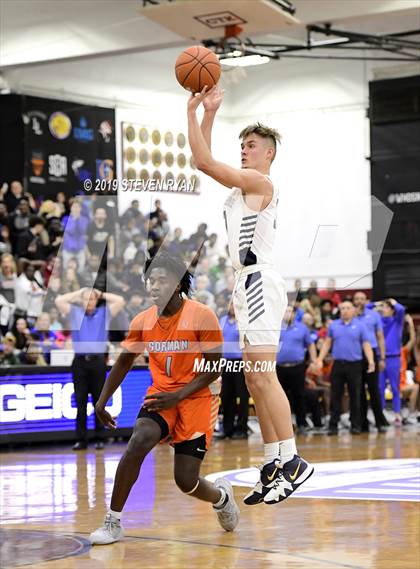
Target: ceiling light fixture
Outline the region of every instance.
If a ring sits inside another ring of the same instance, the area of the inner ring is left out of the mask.
[[[270,58],[266,56],[256,55],[242,55],[242,52],[235,51],[229,54],[225,55],[219,60],[222,65],[233,67],[244,67],[260,65],[268,63],[270,60]]]

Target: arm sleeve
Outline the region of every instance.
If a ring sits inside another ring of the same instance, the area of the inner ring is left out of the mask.
[[[397,302],[396,303],[394,306],[395,312],[395,318],[398,322],[402,323],[404,319],[405,314],[405,310],[404,306]]]
[[[378,313],[375,313],[377,316],[375,323],[375,332],[383,331],[383,326],[382,319]]]
[[[327,336],[328,338],[329,336],[332,340],[334,336],[333,335],[333,327],[331,324],[328,329]]]
[[[143,337],[143,329],[144,319],[142,314],[138,314],[131,322],[127,336],[121,343],[121,347],[132,353],[141,354],[145,351],[145,343]]]
[[[309,329],[307,329],[305,333],[304,342],[305,342],[305,346],[307,347],[315,342],[311,335]]]
[[[366,341],[370,343],[370,341],[368,331],[365,325],[363,324],[361,324],[361,341],[364,342]]]
[[[199,312],[197,321],[198,339],[201,352],[205,352],[223,346],[223,334],[216,316],[212,310],[206,307]]]

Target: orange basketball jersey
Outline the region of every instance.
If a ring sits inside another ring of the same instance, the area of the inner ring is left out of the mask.
[[[174,315],[170,317],[158,317],[157,307],[153,306],[137,315],[131,322],[127,338],[121,343],[122,347],[131,352],[141,354],[146,349],[149,354],[149,363],[153,381],[153,386],[160,391],[173,391],[192,381],[199,373],[194,370],[194,361],[200,362],[203,352],[223,346],[223,336],[216,316],[212,310],[206,306],[193,300],[187,299],[180,310]],[[210,391],[207,387],[193,395],[195,397],[210,396]]]

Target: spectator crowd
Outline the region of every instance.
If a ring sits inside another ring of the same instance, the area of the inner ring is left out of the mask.
[[[172,227],[159,199],[155,200],[153,210],[147,214],[142,211],[138,200],[133,200],[127,210],[118,217],[115,199],[105,196],[76,196],[68,199],[62,191],[53,199],[39,200],[24,191],[18,180],[0,189],[0,365],[49,365],[53,351],[72,348],[71,322],[57,307],[56,298],[85,288],[123,296],[126,304],[113,318],[109,331],[110,348],[124,338],[130,319],[151,305],[142,276],[144,260],[162,250],[182,257],[194,275],[194,297],[215,311],[229,340],[234,337],[234,314],[228,310],[236,279],[226,249],[220,246],[217,234],[209,233],[206,223],[200,223],[194,233],[186,237],[180,227]],[[377,430],[383,431],[388,422],[383,411],[391,398],[396,425],[416,420],[419,409],[420,366],[419,362],[420,334],[402,305],[392,298],[370,304],[365,293],[359,292],[351,296],[336,290],[334,279],[329,279],[326,289],[318,289],[317,281],[311,281],[307,290],[297,278],[283,324],[277,363],[277,374],[290,400],[298,431],[302,433],[327,427],[331,435],[337,433],[342,412],[350,408],[350,428],[354,434],[369,429],[367,410],[371,406]],[[235,431],[241,439],[246,436],[247,392],[242,380],[237,374],[234,378],[224,377],[224,406],[229,405],[223,437],[231,437]],[[229,358],[240,359],[240,352],[231,348]],[[237,387],[231,389],[226,383],[232,380]],[[401,400],[406,414],[401,414]],[[240,401],[236,410],[236,393]]]

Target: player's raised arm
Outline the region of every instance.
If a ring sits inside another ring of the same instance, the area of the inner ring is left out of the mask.
[[[198,169],[223,185],[230,188],[235,187],[241,188],[245,193],[250,192],[263,195],[272,192],[272,186],[264,174],[254,169],[237,169],[214,159],[198,122],[196,111],[199,105],[203,102],[207,95],[211,96],[216,87],[213,87],[208,93],[205,87],[202,92],[191,96],[188,101],[188,133],[189,141],[194,161]]]
[[[223,99],[224,92],[218,85],[209,92],[208,96],[203,100],[204,112],[203,118],[200,127],[208,147],[211,151],[211,137],[214,120],[217,112],[221,104]]]

